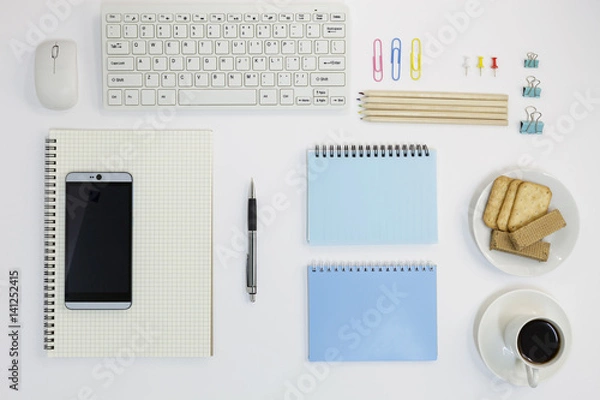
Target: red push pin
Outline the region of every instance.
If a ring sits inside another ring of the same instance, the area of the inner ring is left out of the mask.
[[[493,69],[494,73],[494,77],[496,77],[496,72],[498,68],[497,61],[497,57],[492,57],[492,64],[491,69]]]

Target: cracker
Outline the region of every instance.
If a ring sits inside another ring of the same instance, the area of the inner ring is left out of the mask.
[[[509,232],[513,232],[547,213],[552,196],[551,190],[546,186],[527,181],[519,185],[512,208],[507,227]]]
[[[518,179],[515,179],[510,182],[505,197],[499,212],[497,220],[497,226],[500,231],[507,231],[507,227],[509,218],[513,207],[515,197],[519,186],[523,181]]]
[[[497,229],[497,220],[500,209],[505,197],[505,195],[512,178],[504,176],[498,176],[495,180],[492,186],[483,216],[484,223],[489,227],[493,229]]]
[[[490,246],[490,250],[497,250],[533,259],[544,262],[548,260],[550,249],[550,243],[542,241],[536,242],[520,250],[515,249],[509,237],[509,233],[496,230],[492,231]]]
[[[559,210],[556,209],[522,227],[514,232],[510,233],[509,237],[515,249],[520,250],[565,227],[566,223]]]

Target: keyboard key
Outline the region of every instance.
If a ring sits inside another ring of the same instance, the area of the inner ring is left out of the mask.
[[[106,25],[106,32],[107,38],[120,38],[121,36],[121,26],[116,24]]]
[[[146,73],[144,79],[146,88],[147,87],[158,87],[159,85],[159,80],[160,78],[158,73]]]
[[[294,103],[294,91],[291,89],[281,89],[280,92],[280,104],[283,105],[293,105]]]
[[[138,14],[130,13],[124,15],[124,21],[127,22],[137,22],[139,21],[139,17]]]
[[[139,103],[139,91],[137,90],[126,90],[125,93],[125,104],[131,106],[137,106]]]
[[[234,69],[234,61],[233,57],[221,57],[219,60],[219,66],[221,71],[233,71]]]
[[[308,84],[308,74],[303,72],[299,72],[294,74],[294,85],[297,86],[307,86]]]
[[[294,15],[291,13],[283,13],[279,14],[279,21],[282,22],[289,22],[294,21]]]
[[[246,13],[244,16],[244,21],[249,22],[257,22],[259,19],[259,15],[256,13]]]
[[[286,70],[291,71],[298,71],[300,68],[300,57],[299,57],[293,56],[295,57],[286,57]]]
[[[196,87],[208,87],[209,83],[209,74],[207,73],[196,73],[194,76],[194,83]]]
[[[288,34],[287,35],[288,32],[287,25],[283,24],[275,24],[273,27],[273,37],[278,38],[287,38]]]
[[[142,74],[133,73],[131,74],[108,74],[107,78],[107,82],[109,87],[142,87]]]
[[[181,42],[181,53],[185,55],[192,55],[197,53],[196,42],[192,40],[186,40]]]
[[[246,54],[246,42],[242,40],[235,40],[237,41],[232,41],[231,48],[232,46],[232,54],[237,55],[242,54]]]
[[[248,57],[237,57],[236,60],[236,70],[241,71],[249,71],[250,69],[250,58]]]
[[[173,22],[173,14],[167,13],[162,13],[158,15],[158,21],[161,22]]]
[[[137,64],[136,66],[138,71],[150,71],[151,69],[151,61],[150,57],[138,57],[137,60]]]
[[[204,36],[204,25],[200,25],[196,24],[197,25],[191,25],[190,28],[190,37],[195,38],[203,38]]]
[[[153,69],[156,71],[163,71],[167,70],[168,66],[167,58],[165,57],[155,57],[153,61]]]
[[[106,14],[106,16],[105,18],[107,23],[116,23],[121,22],[121,14],[115,13],[109,13],[111,14]]]
[[[243,38],[253,38],[254,36],[254,26],[252,25],[240,25],[240,37]]]
[[[193,84],[193,77],[191,73],[183,72],[184,73],[179,73],[178,77],[178,81],[179,87],[191,87]]]
[[[146,54],[146,41],[142,40],[132,41],[132,53],[135,55],[142,55]]]
[[[318,22],[324,22],[328,20],[328,14],[324,13],[314,13],[313,16],[313,21]]]
[[[226,75],[220,72],[216,72],[211,74],[211,85],[214,87],[225,87],[226,83]]]
[[[311,38],[316,38],[320,37],[320,25],[316,24],[307,24],[306,27],[306,37]]]
[[[284,54],[290,55],[291,54],[295,54],[296,52],[296,48],[295,44],[296,42],[292,40],[283,40],[281,43],[281,53]]]
[[[171,25],[160,24],[162,25],[157,25],[156,30],[156,36],[159,38],[170,38],[171,36]]]
[[[296,99],[296,104],[299,105],[303,105],[307,106],[312,104],[312,100],[311,97],[305,96],[298,96]]]
[[[328,24],[323,26],[323,37],[326,38],[341,38],[345,37],[345,26],[341,24]]]
[[[317,69],[317,61],[316,57],[310,56],[308,57],[303,57],[302,60],[302,69],[306,71],[313,71]]]
[[[158,90],[158,103],[159,105],[168,106],[174,106],[175,104],[176,95],[176,91],[174,90]]]
[[[138,36],[138,25],[128,24],[124,26],[123,34],[124,38],[137,38]]]
[[[184,13],[179,13],[175,15],[175,21],[178,22],[189,22],[190,20],[190,14]]]
[[[259,99],[260,97],[260,104],[263,105],[276,105],[277,103],[277,90],[273,89],[271,90],[260,90]]]
[[[237,25],[229,24],[223,26],[223,37],[226,38],[232,39],[233,38],[237,38]]]
[[[230,54],[229,47],[229,42],[224,40],[219,40],[215,41],[215,54],[222,55]]]
[[[250,87],[255,86],[253,87],[258,86],[259,82],[258,81],[258,74],[255,72],[249,72],[245,74],[244,75],[244,82],[245,86],[249,86]]]
[[[267,87],[275,86],[275,74],[272,72],[263,72],[261,75],[261,85]]]
[[[228,14],[227,17],[227,21],[230,22],[241,22],[243,21],[243,17],[241,13],[235,13],[233,14]]]
[[[269,70],[274,71],[282,71],[283,69],[283,57],[279,56],[275,57],[270,57],[269,60]]]
[[[252,69],[255,71],[264,71],[267,69],[266,58],[267,57],[253,57],[252,60]]]
[[[212,47],[212,41],[199,41],[198,44],[198,53],[202,55],[209,55],[213,54]]]
[[[208,20],[208,18],[206,14],[200,13],[195,13],[193,14],[192,15],[192,20],[195,22],[207,22]]]
[[[345,97],[341,96],[337,96],[335,97],[331,97],[330,100],[330,104],[340,106],[342,106],[346,104]]]
[[[308,13],[297,13],[295,17],[297,22],[309,22],[311,19],[311,15]]]
[[[179,91],[179,104],[183,106],[203,106],[201,105],[212,106],[239,105],[257,105],[257,95],[256,90],[239,89],[217,90],[182,90]]]
[[[283,72],[278,74],[278,86],[292,86],[291,73],[287,72]]]
[[[275,40],[266,40],[264,43],[265,50],[265,54],[271,55],[278,54],[279,54],[279,42]]]
[[[145,89],[141,91],[141,104],[144,106],[154,106],[156,103],[156,94],[155,90],[149,89]]]
[[[316,105],[320,105],[322,106],[324,105],[328,105],[329,102],[327,97],[316,97],[313,99],[313,103]]]
[[[122,91],[120,90],[109,90],[108,93],[108,104],[111,105],[121,105],[122,103]]]
[[[169,69],[172,71],[181,71],[185,68],[184,67],[183,57],[179,56],[175,56],[177,57],[170,57],[169,60]]]
[[[180,53],[180,46],[179,48],[180,42],[178,41],[166,41],[165,44],[165,53],[168,55],[176,55]]]
[[[303,36],[304,29],[302,24],[291,24],[289,28],[290,37],[293,38],[302,38]]]
[[[316,97],[325,97],[329,95],[329,93],[328,89],[314,89],[313,92],[313,96]]]
[[[302,41],[298,41],[298,53],[301,54],[312,54],[312,42],[307,40],[300,40]]]
[[[207,38],[220,38],[221,36],[221,25],[211,24],[206,26],[206,34]]]
[[[335,22],[340,22],[345,21],[345,14],[341,13],[334,13],[330,14],[330,21]]]
[[[108,71],[133,71],[134,67],[133,58],[131,57],[112,57],[108,59]]]
[[[259,38],[270,38],[271,34],[271,25],[265,24],[258,24],[256,28],[256,37]]]
[[[232,72],[227,75],[228,77],[228,86],[231,87],[241,87],[243,84],[242,78],[242,74],[238,72]]]
[[[173,37],[178,38],[188,38],[187,25],[178,24],[173,26]]]
[[[345,54],[345,42],[342,40],[334,40],[332,41],[331,42],[331,53],[334,54]]]
[[[149,41],[148,44],[149,49],[148,50],[149,54],[154,55],[158,55],[163,54],[163,48],[162,41]]]
[[[153,14],[146,13],[141,15],[141,21],[144,22],[156,22],[156,16],[157,15]]]
[[[198,57],[188,57],[186,60],[186,69],[189,71],[199,71],[200,69],[200,58]]]
[[[261,15],[261,21],[264,22],[269,22],[276,21],[277,19],[277,15],[273,13],[266,13]]]
[[[311,86],[345,86],[345,73],[311,73]]]
[[[221,13],[212,13],[214,14],[210,14],[210,21],[219,23],[220,22],[224,22],[225,20],[225,14]]]
[[[176,75],[173,73],[162,73],[161,76],[161,85],[164,87],[175,87],[176,85]]]
[[[319,70],[324,71],[341,71],[345,70],[345,57],[319,57]]]
[[[315,43],[314,47],[316,55],[317,54],[328,54],[329,52],[329,42],[325,40],[316,40]]]
[[[251,40],[249,41],[248,42],[248,54],[262,54],[263,50],[262,51],[263,46],[263,42],[259,40]]]
[[[203,60],[203,69],[206,71],[216,71],[217,69],[217,58],[215,57],[204,57]]]

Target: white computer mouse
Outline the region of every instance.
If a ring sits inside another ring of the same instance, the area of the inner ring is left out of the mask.
[[[37,96],[42,104],[49,109],[58,110],[64,110],[72,107],[78,102],[78,79],[77,56],[77,47],[75,42],[70,40],[51,40],[41,43],[37,48],[35,58],[35,83]]]

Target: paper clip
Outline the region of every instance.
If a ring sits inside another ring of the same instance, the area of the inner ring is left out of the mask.
[[[410,66],[410,75],[413,80],[418,80],[421,76],[421,59],[422,55],[421,46],[421,42],[419,38],[414,38],[411,43]],[[415,49],[417,53],[416,60],[416,65],[415,62]]]
[[[526,80],[529,86],[523,87],[523,97],[539,98],[541,94],[541,88],[538,87],[541,82],[536,78],[533,76],[527,76]]]
[[[539,65],[538,54],[532,52],[528,52],[527,55],[527,59],[524,60],[524,67],[527,68],[538,68]]]
[[[529,106],[524,109],[527,115],[527,120],[521,121],[520,126],[520,133],[525,134],[540,134],[543,132],[544,124],[541,120],[542,115],[534,106]]]
[[[393,38],[391,45],[391,76],[394,81],[398,81],[400,79],[401,71],[401,40],[398,38]]]
[[[383,78],[383,67],[382,44],[381,40],[378,38],[373,41],[373,79],[377,82],[381,82]]]

